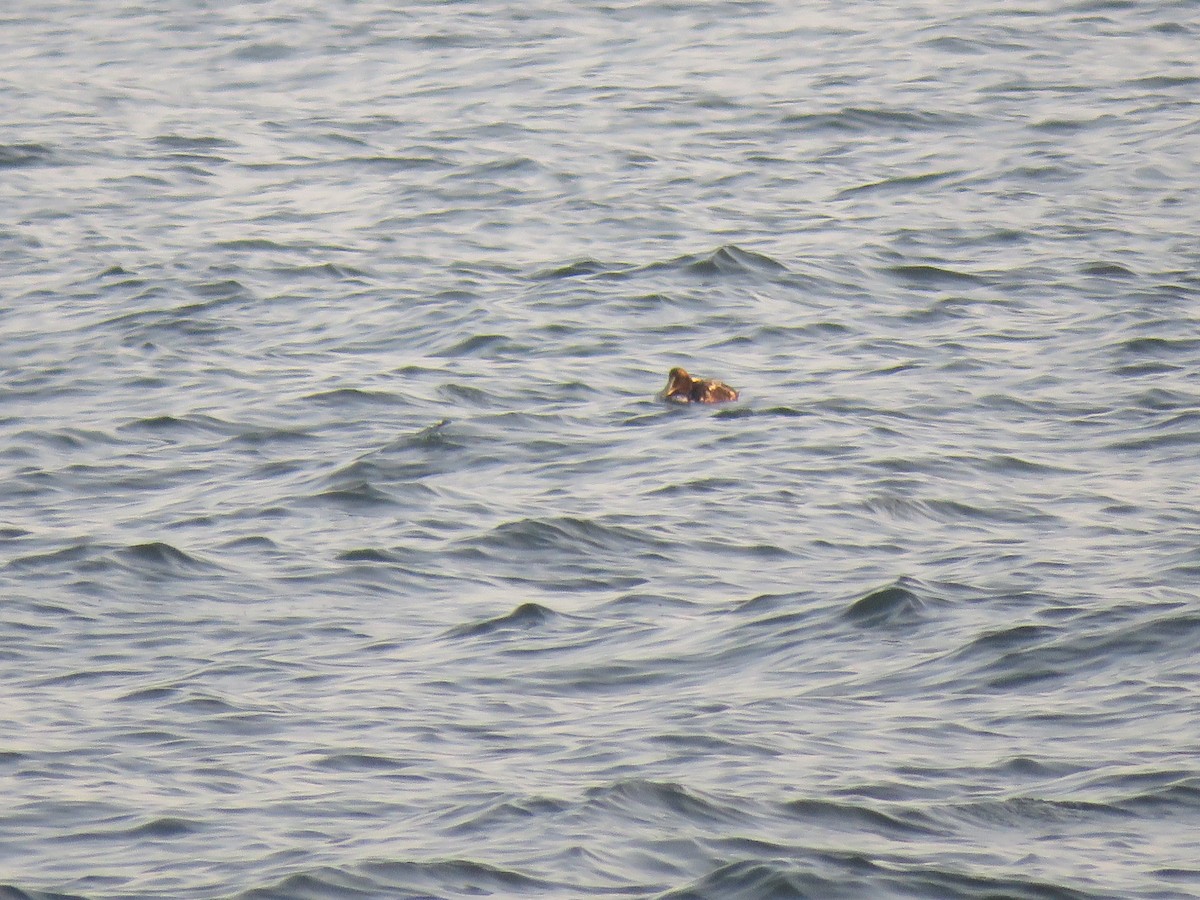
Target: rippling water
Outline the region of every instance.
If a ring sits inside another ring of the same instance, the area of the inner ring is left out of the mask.
[[[0,896],[21,898],[572,897],[1174,897],[1200,894],[1200,601],[1200,67],[1200,3],[852,4],[757,2],[412,3],[74,4],[35,0],[0,15],[0,597]],[[734,383],[743,400],[720,408],[678,408],[654,399],[675,364]]]

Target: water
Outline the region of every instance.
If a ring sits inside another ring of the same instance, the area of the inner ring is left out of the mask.
[[[506,3],[167,3],[85,7],[45,0],[5,11],[0,32],[0,596],[0,895],[43,898],[552,897],[1175,897],[1200,895],[1200,662],[1200,251],[1198,3],[1049,4]],[[681,409],[654,400],[674,364],[731,382],[743,395],[733,406]]]

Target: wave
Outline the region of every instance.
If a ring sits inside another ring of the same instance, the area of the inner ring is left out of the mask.
[[[773,277],[788,273],[788,268],[780,262],[764,254],[746,250],[734,245],[725,245],[707,253],[682,256],[640,267],[638,271],[647,272],[675,271],[696,276],[766,276]]]
[[[610,523],[597,519],[569,516],[529,518],[502,523],[483,534],[466,539],[462,542],[464,546],[492,553],[499,552],[553,554],[564,553],[574,555],[597,553],[634,555],[644,558],[648,555],[662,554],[672,549],[672,541],[653,536],[647,529]]]
[[[48,164],[53,161],[54,152],[51,147],[36,143],[17,143],[15,144],[0,144],[0,169],[25,168]]]
[[[848,106],[839,110],[811,113],[794,113],[783,116],[780,122],[785,126],[797,126],[806,131],[815,132],[830,131],[856,134],[867,133],[874,135],[884,132],[940,131],[948,129],[958,131],[980,120],[975,116],[961,113],[946,113],[928,110],[881,106],[867,107]]]
[[[17,570],[42,570],[51,573],[60,571],[64,565],[69,565],[71,569],[94,576],[115,570],[122,570],[153,581],[192,578],[201,575],[209,575],[222,571],[222,566],[198,554],[189,553],[161,540],[121,546],[96,543],[84,540],[55,550],[41,551],[14,558],[6,565]]]
[[[629,273],[633,267],[629,266],[604,262],[589,258],[584,258],[572,262],[535,271],[531,277],[536,280],[552,280],[581,278],[591,276],[603,276],[614,277]]]
[[[572,886],[524,874],[516,870],[464,859],[449,859],[432,862],[369,862],[349,868],[321,867],[290,875],[271,885],[252,889],[235,895],[236,900],[295,900],[299,898],[377,898],[383,896],[440,899],[475,895],[530,896],[546,891],[570,890]]]
[[[0,900],[90,900],[86,895],[65,893],[51,890],[25,890],[15,884],[0,882]]]
[[[845,610],[843,617],[861,627],[889,627],[913,625],[921,621],[927,605],[916,592],[906,585],[912,582],[906,582],[886,586],[872,591],[852,602]]]
[[[615,812],[624,817],[641,820],[648,816],[652,819],[664,814],[680,820],[711,826],[717,825],[726,826],[743,819],[730,804],[708,798],[678,783],[653,781],[639,778],[631,778],[600,787],[590,788],[586,793],[586,804],[610,812]]]
[[[341,408],[355,406],[370,408],[380,406],[395,406],[404,404],[404,398],[395,392],[380,390],[369,390],[357,388],[337,388],[313,393],[302,398],[302,402],[320,406]]]
[[[118,433],[133,432],[143,432],[174,439],[193,436],[216,435],[236,437],[239,432],[239,426],[211,415],[195,413],[178,416],[163,413],[129,420],[118,426]]]
[[[965,174],[963,170],[949,170],[915,175],[900,175],[843,189],[834,196],[834,200],[840,200],[864,194],[897,193],[903,194],[926,185],[941,183]]]
[[[172,133],[158,136],[153,139],[153,143],[163,150],[193,152],[235,149],[238,145],[233,141],[226,138],[211,136],[193,136]]]
[[[402,771],[410,768],[414,764],[410,761],[372,753],[343,751],[321,755],[314,763],[317,768],[337,772],[383,774]]]
[[[475,446],[469,431],[458,428],[449,420],[442,420],[401,436],[361,455],[331,472],[322,479],[320,491],[309,498],[317,502],[331,501],[352,506],[368,507],[409,501],[417,497],[432,497],[437,493],[424,481],[432,477],[453,470],[462,464],[462,454]],[[391,405],[390,397],[362,396],[356,392],[353,399],[371,404],[379,402]],[[322,397],[336,403],[336,398]]]
[[[808,851],[803,861],[744,859],[726,863],[686,885],[657,895],[657,900],[703,900],[714,897],[750,900],[766,897],[805,897],[838,898],[879,897],[938,897],[947,900],[974,900],[982,896],[1002,897],[1013,900],[1113,900],[1113,894],[1081,891],[1068,886],[1033,878],[973,875],[952,869],[875,859],[865,853]]]
[[[959,678],[964,685],[978,679],[985,689],[995,691],[1019,690],[1032,683],[1076,678],[1108,669],[1130,670],[1133,666],[1153,665],[1154,660],[1173,656],[1193,644],[1200,632],[1200,615],[1183,612],[1157,617],[1138,623],[1131,623],[1122,617],[1113,617],[1107,622],[1089,627],[1086,623],[1078,622],[1069,627],[1023,624],[988,632],[974,639],[955,655],[970,671],[960,673]],[[1115,722],[1124,716],[1115,710],[1110,714]]]
[[[953,832],[933,816],[916,807],[901,808],[895,804],[888,804],[888,813],[864,805],[840,801],[807,798],[788,801],[781,804],[785,814],[797,818],[807,826],[816,826],[858,835],[864,832],[902,841],[915,840],[924,837],[949,837]]]
[[[542,626],[554,620],[558,616],[553,610],[533,602],[528,602],[520,605],[506,615],[473,623],[458,626],[450,630],[447,636],[457,638],[474,637],[491,634],[496,632],[513,630],[522,631]]]
[[[882,270],[901,281],[915,286],[936,287],[979,285],[988,284],[990,279],[970,273],[928,264],[890,265]]]
[[[760,276],[775,277],[791,274],[787,266],[768,255],[729,244],[701,253],[687,254],[649,263],[638,264],[605,262],[591,258],[580,259],[564,264],[537,270],[532,277],[537,280],[551,280],[584,278],[631,279],[644,274],[670,272],[696,276]]]
[[[781,861],[740,860],[725,864],[686,885],[658,894],[655,900],[705,900],[717,897],[733,900],[756,900],[767,897],[826,897],[830,898],[867,896],[866,887],[861,881],[823,877],[800,864]]]
[[[114,555],[117,560],[132,570],[144,575],[171,578],[181,577],[200,572],[213,572],[220,568],[213,563],[198,556],[187,553],[165,542],[153,541],[146,543],[133,545],[116,551]]]
[[[203,833],[206,829],[205,823],[195,820],[172,816],[158,817],[126,828],[108,828],[101,830],[81,830],[69,834],[69,841],[110,841],[128,839],[169,840]]]

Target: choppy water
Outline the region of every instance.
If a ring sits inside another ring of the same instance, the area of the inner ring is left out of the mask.
[[[1174,897],[1200,894],[1200,245],[1200,3],[852,4],[741,2],[172,3],[21,3],[0,20],[0,896],[100,898],[555,897]],[[725,379],[743,391],[732,407],[681,409],[654,400],[673,364]]]

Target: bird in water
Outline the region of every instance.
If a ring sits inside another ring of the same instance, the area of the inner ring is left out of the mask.
[[[737,400],[739,395],[737,391],[721,381],[692,376],[684,368],[676,367],[671,369],[668,375],[668,383],[663,394],[664,399],[681,403],[719,403]]]

